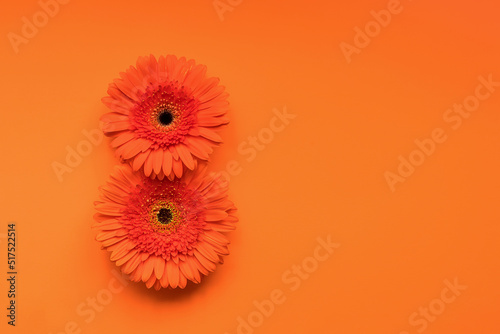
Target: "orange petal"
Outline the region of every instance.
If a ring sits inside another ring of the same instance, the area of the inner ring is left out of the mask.
[[[215,98],[223,94],[224,92],[224,87],[222,86],[217,86],[207,91],[203,94],[200,94],[199,100],[205,102],[203,103],[208,103]]]
[[[199,88],[199,89],[196,93],[198,100],[204,101],[200,98],[203,96],[209,95],[211,91],[212,91],[216,88],[220,81],[220,79],[218,78],[210,78],[205,81],[205,82],[204,86]],[[222,86],[222,91],[220,90],[218,91],[220,96],[220,94],[224,89]]]
[[[130,159],[134,157],[138,154],[142,152],[143,144],[141,141],[136,140],[132,140],[124,144],[118,149],[117,148],[117,152],[123,152],[121,156],[125,159]]]
[[[204,207],[207,209],[214,209],[225,208],[229,207],[232,203],[232,202],[228,200],[226,196],[225,197],[219,198],[215,200],[213,200],[207,203],[205,203]]]
[[[207,210],[205,214],[205,220],[208,221],[216,221],[225,219],[228,216],[226,212],[222,210]]]
[[[172,156],[170,152],[171,151],[165,150],[163,153],[163,164],[162,162],[163,173],[168,176],[172,171]]]
[[[144,283],[146,283],[146,287],[149,289],[150,288],[155,284],[157,280],[155,276],[156,275],[151,275],[149,279]]]
[[[154,268],[155,274],[157,279],[160,280],[164,272],[165,268],[165,260],[162,258],[158,257],[157,256],[156,261]]]
[[[198,110],[201,112],[206,113],[209,115],[214,116],[218,116],[226,114],[229,110],[229,103],[224,97],[216,100],[213,100],[206,103],[202,102]]]
[[[186,141],[186,145],[191,153],[198,158],[202,159],[203,160],[207,160],[209,159],[209,155],[207,151],[205,151],[202,149],[197,145],[195,144],[197,143],[190,140],[188,141]]]
[[[214,250],[217,254],[222,255],[228,255],[229,253],[228,247],[226,245],[222,245],[210,239],[206,238],[205,240]],[[219,257],[219,261],[221,261],[221,257]]]
[[[184,144],[180,144],[176,146],[177,153],[178,151],[179,156],[184,163],[188,169],[193,170],[195,166],[195,164],[192,156],[187,147]]]
[[[120,90],[113,81],[108,87],[107,92],[110,96],[116,100],[116,106],[122,106],[126,108],[127,110],[132,107],[134,106],[134,101]],[[117,108],[111,108],[115,110]],[[129,111],[127,111],[128,115]]]
[[[98,241],[102,241],[110,239],[115,236],[116,236],[116,232],[114,231],[102,231],[97,234],[96,239]]]
[[[195,276],[193,271],[192,271],[190,266],[188,262],[184,261],[180,261],[179,266],[181,273],[182,274],[188,279],[192,281],[195,281]]]
[[[123,205],[127,204],[127,203],[126,199],[122,196],[120,196],[114,192],[109,190],[109,188],[106,188],[101,186],[99,189],[104,196],[104,197],[110,201],[112,201]]]
[[[150,278],[152,275],[155,263],[156,256],[150,256],[144,263],[144,267],[143,269],[141,279],[142,277],[142,281],[147,282]]]
[[[127,236],[123,236],[121,237],[117,237],[111,238],[102,242],[102,246],[105,247],[109,247],[125,239],[127,239]]]
[[[138,171],[143,165],[149,155],[151,151],[149,150],[147,150],[147,151],[139,153],[139,154],[135,156],[132,166],[132,167],[134,171]]]
[[[144,266],[144,262],[140,262],[136,268],[130,275],[130,279],[135,282],[137,282],[141,281],[142,274]]]
[[[161,281],[161,285],[165,288],[169,287],[170,283],[168,274],[167,269],[167,262],[165,262],[164,271],[160,280]]]
[[[158,78],[160,83],[164,81],[166,81],[167,77],[166,68],[166,60],[164,56],[163,55],[159,57],[158,62]]]
[[[118,100],[112,97],[109,97],[109,96],[102,99],[101,100],[107,107],[113,111],[113,113],[109,113],[104,115],[100,117],[100,120],[106,123],[110,121],[114,121],[107,115],[112,114],[117,116],[116,120],[124,120],[128,119],[128,116],[130,112],[129,108],[131,105],[128,106],[127,103],[122,103]],[[118,118],[119,115],[120,118]]]
[[[199,261],[200,265],[201,265],[209,271],[212,272],[216,269],[216,264],[208,259],[204,256],[197,250],[195,249],[193,253],[194,253],[196,259]]]
[[[121,92],[122,92],[128,97],[134,100],[137,100],[137,96],[136,91],[130,82],[122,79],[115,79],[113,82]]]
[[[132,273],[132,271],[136,269],[138,265],[142,262],[140,258],[140,254],[135,254],[131,259],[122,266],[122,272],[128,275],[128,274]]]
[[[97,228],[98,227],[101,231],[110,231],[118,229],[120,229],[124,226],[123,225],[117,222],[113,222],[115,223],[102,224],[98,224]]]
[[[229,244],[229,240],[222,234],[220,232],[214,231],[212,231],[208,230],[210,231],[205,231],[204,236],[204,237],[214,241],[223,246]]]
[[[155,173],[155,174],[159,174],[162,168],[163,158],[163,151],[162,149],[159,149],[155,150],[151,153],[153,161],[153,169]]]
[[[207,275],[211,272],[201,263],[197,257],[193,256],[191,260],[194,264],[195,265],[197,270],[202,274],[206,276]],[[211,263],[212,262],[208,261],[205,257],[205,261],[209,263]],[[199,252],[195,251],[200,255],[197,255],[203,258],[199,253]]]
[[[177,151],[174,146],[169,146],[169,150],[172,155],[174,160],[179,160],[179,156]]]
[[[181,273],[179,273],[179,282],[178,286],[182,289],[184,289],[185,288],[187,284],[187,280],[185,276]]]
[[[200,272],[197,265],[194,261],[197,260],[193,257],[190,257],[187,262],[188,266],[190,267],[191,271],[194,276],[194,282],[199,283],[201,282],[201,279]]]
[[[114,148],[118,147],[131,140],[135,137],[134,133],[130,132],[124,132],[116,137],[111,143],[111,146]]]
[[[193,95],[200,96],[202,96],[215,87],[219,84],[220,80],[219,78],[213,77],[205,80],[203,84],[197,87],[193,91]]]
[[[205,226],[206,229],[211,229],[215,231],[222,232],[228,232],[232,231],[236,229],[236,227],[234,224],[225,222],[213,222],[211,223],[207,223]]]
[[[203,82],[206,74],[207,68],[205,65],[197,64],[199,65],[194,66],[187,74],[185,79],[183,85],[189,87],[195,87],[195,85],[197,85],[201,82]]]
[[[182,160],[173,160],[173,170],[175,174],[178,178],[182,177],[183,169],[182,167],[183,165],[181,161]]]
[[[189,142],[190,146],[197,146],[197,149],[207,153],[207,154],[211,154],[213,152],[213,148],[212,147],[213,143],[207,139],[203,137],[191,137],[191,139]]]
[[[115,261],[121,258],[129,253],[129,247],[128,243],[122,243],[120,246],[113,250],[110,259],[111,261]]]
[[[176,288],[178,286],[179,282],[179,275],[180,275],[178,266],[174,264],[171,260],[166,262],[167,273],[170,284],[172,288]]]
[[[144,164],[144,172],[147,178],[148,177],[151,175],[151,174],[153,170],[153,161],[154,163],[153,154],[154,151],[150,153],[150,154],[147,158]]]
[[[122,247],[126,247],[129,249],[135,248],[134,247],[134,245],[129,241],[127,237],[122,237],[125,238],[120,241],[108,247],[107,246],[107,250],[111,252]]]
[[[215,142],[222,142],[222,138],[214,131],[210,129],[203,127],[199,127],[199,131],[201,135],[202,136],[206,138]]]
[[[165,58],[165,68],[166,72],[170,74],[170,79],[172,76],[172,72],[173,74],[174,69],[178,63],[177,57],[173,55],[167,55]]]
[[[107,123],[103,124],[102,128],[103,132],[107,133],[116,132],[127,130],[131,130],[133,129],[129,121],[119,121],[117,122]]]
[[[196,244],[196,249],[205,257],[211,261],[214,262],[218,262],[219,258],[216,252],[208,245],[203,242],[198,242],[197,246]]]
[[[96,222],[94,227],[103,229],[109,225],[113,226],[118,223],[121,226],[117,219],[105,219],[107,220],[103,220]]]
[[[116,261],[116,265],[119,266],[121,266],[130,260],[134,255],[138,253],[138,252],[135,248],[134,250],[128,251],[127,251],[126,255],[121,258],[120,259]]]

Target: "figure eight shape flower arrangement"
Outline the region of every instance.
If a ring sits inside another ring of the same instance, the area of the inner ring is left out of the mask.
[[[223,263],[223,256],[229,254],[228,247],[229,241],[224,233],[235,229],[236,219],[236,207],[228,198],[228,182],[219,174],[207,172],[207,162],[213,146],[223,141],[217,133],[220,128],[228,123],[226,115],[228,109],[227,94],[217,78],[206,78],[206,67],[193,61],[169,55],[156,60],[153,56],[138,58],[137,67],[131,67],[109,86],[108,95],[103,101],[112,111],[102,117],[104,134],[113,138],[111,144],[119,158],[126,163],[115,167],[106,184],[100,187],[100,200],[94,203],[96,210],[94,227],[97,231],[96,238],[111,255],[111,259],[132,281],[145,283],[148,288],[185,288],[188,281],[200,284],[202,276],[214,271],[217,263]]]

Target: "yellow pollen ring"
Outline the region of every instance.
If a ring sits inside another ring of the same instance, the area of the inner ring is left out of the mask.
[[[165,132],[168,132],[175,128],[179,123],[180,119],[179,114],[179,109],[177,105],[166,100],[165,99],[161,99],[157,106],[151,110],[151,114],[150,121],[153,126],[158,130]],[[166,111],[170,113],[173,119],[171,123],[167,125],[162,124],[159,120],[161,114]]]
[[[169,233],[174,232],[181,223],[183,221],[183,217],[182,213],[173,203],[164,201],[159,201],[151,206],[150,211],[150,221],[151,225],[156,232],[165,233]],[[172,217],[168,223],[162,223],[158,218],[159,211],[163,209],[168,209]]]

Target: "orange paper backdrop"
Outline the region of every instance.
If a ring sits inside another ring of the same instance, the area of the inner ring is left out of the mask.
[[[170,1],[85,1],[25,0],[3,4],[0,25],[2,62],[0,66],[2,100],[1,141],[0,253],[2,265],[0,300],[2,333],[248,333],[438,334],[499,333],[500,287],[499,255],[500,86],[499,5],[492,1],[287,1],[240,0]],[[113,78],[144,54],[185,56],[207,65],[209,75],[219,77],[230,94],[231,122],[222,135],[225,141],[211,157],[213,170],[224,171],[231,178],[230,195],[239,210],[238,230],[229,234],[231,254],[215,273],[184,290],[158,292],[117,278],[114,267],[90,230],[99,187],[117,162],[107,140],[100,137],[98,118],[107,111],[100,101]],[[8,325],[7,224],[16,222],[16,327]]]

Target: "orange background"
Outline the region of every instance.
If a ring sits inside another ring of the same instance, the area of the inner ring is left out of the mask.
[[[23,16],[31,19],[42,8],[36,0],[4,4],[0,22],[2,117],[0,132],[2,137],[0,253],[4,277],[6,270],[6,233],[8,221],[17,222],[17,327],[6,326],[7,289],[5,277],[0,282],[1,332],[40,333],[79,333],[237,333],[238,317],[246,318],[256,310],[254,302],[269,299],[271,291],[279,288],[287,299],[254,329],[254,333],[356,333],[389,334],[418,333],[424,326],[411,324],[408,317],[439,298],[447,279],[468,287],[432,321],[428,321],[424,333],[499,333],[500,287],[499,254],[500,87],[455,131],[442,118],[446,110],[473,93],[480,75],[500,82],[499,5],[492,1],[459,1],[401,0],[402,11],[347,63],[339,43],[354,43],[355,30],[373,20],[370,12],[387,8],[389,1],[242,1],[232,0],[232,11],[226,11],[221,22],[211,0],[111,2],[73,0],[59,7],[59,12],[15,53],[7,34],[21,34]],[[106,94],[107,84],[143,54],[186,56],[207,65],[210,76],[219,76],[230,95],[231,123],[223,134],[225,142],[212,156],[213,170],[224,170],[228,161],[237,160],[242,169],[231,178],[230,194],[239,209],[239,228],[229,235],[232,242],[226,262],[199,285],[190,285],[184,290],[155,292],[140,284],[128,284],[89,322],[76,309],[114,281],[108,254],[101,250],[90,227],[99,185],[104,182],[116,161],[106,139],[59,181],[52,167],[54,161],[65,164],[67,146],[74,149],[86,138],[81,131],[97,129],[99,116],[107,111],[99,100]],[[383,176],[386,171],[397,172],[399,154],[406,158],[417,148],[413,140],[429,138],[434,128],[442,128],[448,137],[393,193]],[[341,246],[293,291],[282,275],[312,255],[320,239],[328,236]],[[250,161],[237,148],[269,126],[274,110],[285,108],[296,117]]]

